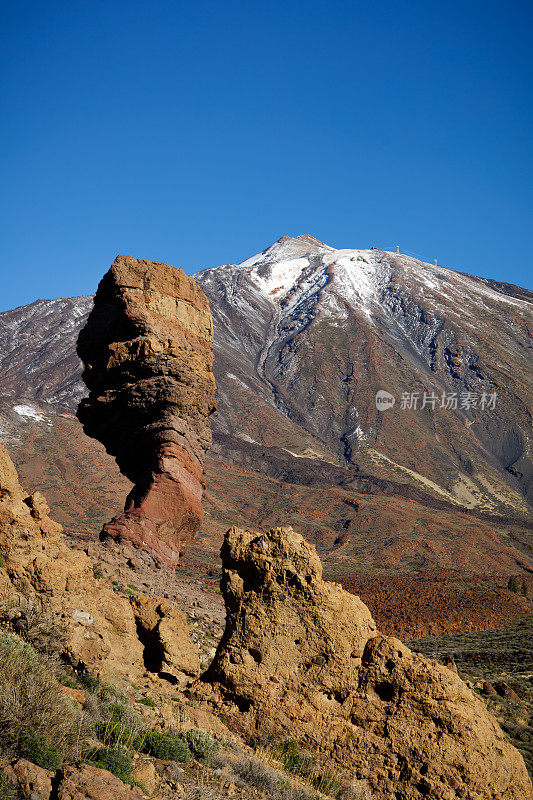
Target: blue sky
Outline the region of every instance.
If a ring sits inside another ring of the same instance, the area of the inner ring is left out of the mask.
[[[118,252],[180,265],[190,274],[206,266],[243,260],[285,234],[309,233],[333,246],[399,248],[451,267],[531,287],[531,185],[532,71],[530,42],[533,8],[529,0],[474,2],[395,1],[305,2],[118,2],[114,0],[4,3],[4,39],[1,53],[4,97],[1,265],[2,281],[1,310],[39,298],[91,293]]]

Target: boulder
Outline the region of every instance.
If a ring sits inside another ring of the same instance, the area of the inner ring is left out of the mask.
[[[153,795],[157,788],[159,783],[156,768],[153,761],[148,758],[140,757],[134,761],[133,774],[133,779],[145,789],[149,796]]]
[[[104,526],[101,537],[130,541],[155,553],[161,561],[173,566],[189,546],[203,519],[201,502],[204,489],[203,464],[205,454],[211,444],[209,416],[215,409],[215,381],[211,370],[213,359],[213,326],[208,300],[196,283],[181,270],[165,264],[146,261],[119,255],[99,284],[92,311],[78,338],[77,352],[84,363],[83,377],[90,395],[81,401],[77,414],[87,434],[101,441],[134,486],[126,501],[124,511]]]
[[[52,780],[54,773],[40,767],[25,759],[18,759],[10,764],[4,769],[4,773],[9,780],[16,786],[21,794],[25,797],[31,798],[31,800],[49,800],[52,793]],[[15,796],[6,793],[5,797]]]
[[[414,653],[399,640],[380,635],[368,609],[359,598],[322,579],[321,563],[314,548],[290,528],[277,528],[261,534],[232,528],[228,531],[221,551],[224,571],[221,584],[227,608],[227,624],[214,660],[193,690],[196,698],[207,700],[224,713],[224,720],[250,740],[281,741],[291,737],[326,760],[334,762],[347,779],[366,782],[373,798],[405,800],[466,798],[470,800],[531,800],[531,784],[521,754],[513,748],[485,706],[450,669]]]
[[[59,775],[59,784],[57,792],[57,800],[142,800],[145,796],[138,787],[125,785],[121,780],[106,770],[87,765],[83,765],[79,767],[73,766],[66,767]]]
[[[494,687],[496,691],[501,697],[514,703],[521,703],[521,699],[518,695],[505,681],[500,681],[496,683],[495,682]]]
[[[447,656],[445,657],[444,657],[442,662],[443,666],[447,667],[448,669],[458,675],[458,671],[457,666],[455,660],[453,656]]]

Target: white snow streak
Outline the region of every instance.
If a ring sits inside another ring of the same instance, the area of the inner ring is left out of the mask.
[[[304,268],[309,266],[309,262],[307,258],[298,258],[294,259],[285,260],[274,263],[261,270],[262,275],[257,270],[253,275],[253,279],[262,289],[267,294],[274,294],[278,292],[280,297],[287,293],[293,287]]]
[[[16,405],[12,408],[14,412],[23,417],[28,419],[32,419],[39,422],[45,422],[45,417],[43,413],[34,407],[30,405]]]

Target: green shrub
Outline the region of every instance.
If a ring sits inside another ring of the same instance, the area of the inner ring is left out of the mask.
[[[518,580],[515,576],[511,576],[508,581],[508,590],[515,593],[518,593],[519,589],[519,585]]]
[[[315,776],[312,780],[312,786],[322,793],[335,797],[339,794],[342,788],[335,775],[326,770],[325,771]]]
[[[105,682],[100,682],[99,695],[100,699],[106,702],[117,702],[123,706],[127,706],[130,705],[130,701],[125,692],[114,684]]]
[[[37,652],[32,646],[18,635],[7,631],[1,630],[0,633],[0,650],[7,654],[15,654],[26,661],[34,663],[37,661]]]
[[[0,556],[0,568],[4,568],[5,566],[5,559],[3,555],[1,553]]]
[[[66,644],[66,629],[64,625],[49,615],[43,612],[40,606],[27,599],[14,607],[13,601],[5,598],[0,598],[0,622],[29,643],[38,653],[48,656],[59,657],[64,651]]]
[[[302,765],[302,759],[298,742],[292,738],[283,742],[275,748],[275,754],[276,756],[282,764],[285,770],[291,773],[294,773],[299,771]]]
[[[523,579],[520,591],[521,595],[525,597],[528,597],[528,589],[527,584],[526,584],[524,579]]]
[[[197,729],[189,729],[185,734],[185,739],[191,751],[196,758],[205,759],[209,757],[219,749],[220,747],[219,743],[208,733]]]
[[[0,800],[24,800],[24,796],[21,789],[13,784],[11,780],[6,776],[4,772],[0,772]]]
[[[144,736],[137,730],[125,723],[120,721],[109,720],[97,722],[95,726],[95,732],[98,739],[106,746],[120,746],[127,749],[141,750],[144,743]]]
[[[114,702],[107,705],[107,719],[97,721],[95,725],[95,733],[105,746],[120,747],[136,750],[143,748],[144,735],[141,731],[142,723],[140,718],[131,705]],[[109,694],[104,688],[101,693]]]
[[[319,792],[335,797],[341,792],[342,787],[335,775],[322,767],[313,755],[305,751],[301,751],[299,744],[295,739],[288,739],[274,748],[274,756],[282,763],[284,770],[292,774],[297,774],[308,782]]]
[[[184,763],[189,762],[191,755],[187,742],[181,736],[171,733],[163,733],[156,731],[151,731],[146,734],[143,749],[149,755],[164,760],[172,760]]]
[[[132,758],[129,752],[123,748],[113,747],[105,747],[97,750],[90,755],[88,762],[96,766],[107,770],[125,783],[131,783],[133,772]]]
[[[228,766],[243,781],[259,790],[263,796],[268,796],[269,800],[320,800],[316,790],[308,791],[307,789],[293,786],[287,775],[274,769],[262,760],[256,757],[244,755],[234,756],[223,751],[219,751],[210,761],[210,766],[222,768]]]
[[[63,673],[57,674],[57,678],[60,684],[69,688],[75,689],[79,689],[77,682],[70,676]]]
[[[130,726],[137,730],[142,727],[142,722],[141,718],[134,708],[132,704],[126,703],[108,703],[107,708],[110,719],[115,722],[121,722]]]
[[[124,705],[117,703],[110,703],[108,706],[108,710],[112,719],[116,721],[125,721],[128,716],[128,709]]]
[[[100,683],[99,679],[91,675],[87,672],[82,672],[78,677],[78,681],[80,685],[92,694],[97,694],[100,688]]]
[[[44,736],[36,733],[32,730],[21,730],[19,733],[17,748],[18,755],[45,769],[55,771],[60,767],[63,760],[62,756],[58,749]]]
[[[140,703],[151,708],[155,708],[156,704],[152,697],[142,697],[137,701]]]

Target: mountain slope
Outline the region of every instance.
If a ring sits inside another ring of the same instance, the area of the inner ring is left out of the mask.
[[[530,517],[528,498],[532,497],[531,411],[533,396],[533,293],[521,289],[522,300],[504,293],[505,285],[488,286],[481,280],[395,254],[372,250],[335,250],[307,236],[282,239],[262,253],[236,266],[229,265],[200,272],[195,277],[210,298],[216,333],[216,370],[220,410],[214,422],[215,432],[333,462],[343,467],[406,484],[457,505],[505,515]],[[376,409],[375,394],[381,388],[396,396],[396,407],[383,412]],[[418,396],[418,409],[400,408],[402,394]],[[475,399],[478,407],[460,408]],[[496,393],[496,408],[487,407]],[[458,409],[440,407],[444,405],[457,403]]]
[[[215,364],[218,410],[213,416],[214,444],[207,466],[206,522],[188,561],[210,564],[225,527],[233,524],[261,528],[289,522],[317,545],[330,573],[351,574],[458,567],[479,572],[519,572],[531,569],[532,486],[531,419],[532,398],[533,292],[376,250],[336,250],[308,236],[285,238],[239,265],[225,265],[200,272],[195,277],[209,297],[215,325]],[[71,415],[84,391],[74,342],[91,306],[91,296],[66,300],[42,301],[0,315],[0,370],[3,392],[0,408],[0,436],[10,444],[23,477],[41,469],[42,486],[61,522],[78,535],[94,536],[102,522],[121,507],[127,487],[109,456],[82,435]],[[378,411],[374,396],[381,388],[397,399],[393,408]],[[418,393],[418,408],[402,408],[402,394],[410,399]],[[442,407],[447,405],[455,392],[458,409]]]

